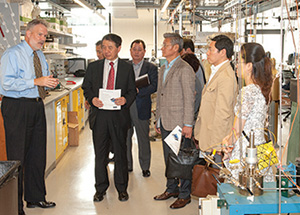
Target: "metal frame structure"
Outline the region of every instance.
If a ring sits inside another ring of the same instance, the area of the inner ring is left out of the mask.
[[[241,42],[247,42],[248,38],[248,31],[245,23],[245,35],[242,35],[242,19],[249,16],[253,16],[254,23],[253,25],[252,42],[256,42],[256,34],[272,34],[276,33],[281,35],[280,46],[281,50],[280,54],[279,78],[280,82],[279,86],[282,86],[282,75],[284,47],[284,36],[285,32],[284,27],[284,9],[287,8],[287,14],[289,17],[289,9],[284,0],[264,1],[254,1],[234,0],[224,5],[224,11],[222,17],[213,22],[212,25],[214,27],[231,22],[235,19],[237,23],[236,24],[238,31],[235,38],[236,44],[239,50]],[[258,204],[249,203],[252,207],[248,207],[244,204],[240,205],[233,203],[230,207],[238,208],[246,213],[279,213],[277,214],[285,213],[300,212],[300,202],[297,197],[291,198],[282,197],[281,191],[282,187],[281,178],[282,180],[282,171],[279,171],[279,187],[280,193],[275,190],[271,191],[267,191],[262,197],[258,197]],[[271,9],[271,7],[278,7],[281,6],[280,23],[280,29],[263,30],[257,29],[256,20],[257,14],[265,11]],[[177,13],[178,17],[179,33],[182,34],[182,12],[184,0],[182,0],[177,8],[172,13],[172,17],[169,19],[174,19],[174,15]],[[282,129],[279,130],[279,158],[281,162],[283,157],[282,149],[284,145],[282,142]],[[232,202],[237,201],[237,198],[242,198],[245,203],[248,201],[246,197],[239,195],[226,196],[229,202],[232,197]],[[279,123],[280,123],[279,127],[282,128],[282,107],[281,103],[282,93],[280,90]],[[222,190],[222,186],[227,188],[225,183],[219,186],[219,192],[222,198],[224,195],[224,190]],[[192,15],[194,26],[195,24],[195,9],[194,9]],[[231,12],[229,18],[225,19],[227,12]],[[234,213],[234,209],[230,214],[245,214],[238,212]],[[296,68],[296,77],[299,77],[298,68]],[[280,164],[279,169],[281,170],[282,164]],[[274,205],[278,207],[277,209],[274,209]],[[295,52],[298,52],[295,46]],[[240,89],[241,87],[241,83],[239,83]],[[296,5],[297,8],[298,3]]]

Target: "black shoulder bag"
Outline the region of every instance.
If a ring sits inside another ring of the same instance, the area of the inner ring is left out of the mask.
[[[169,178],[175,178],[191,180],[192,178],[192,169],[198,159],[199,161],[199,149],[196,149],[194,144],[193,144],[191,139],[188,139],[184,137],[182,137],[180,149],[178,155],[176,155],[171,149],[170,151],[167,163],[166,173],[166,177]]]

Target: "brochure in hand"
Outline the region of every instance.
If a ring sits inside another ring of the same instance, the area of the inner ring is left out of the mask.
[[[164,140],[167,144],[172,150],[177,156],[180,148],[180,147],[182,135],[182,131],[181,127],[177,125],[172,131],[165,139],[166,140]]]

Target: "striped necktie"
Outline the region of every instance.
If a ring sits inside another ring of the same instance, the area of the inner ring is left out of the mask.
[[[36,52],[36,51],[33,52],[34,56],[34,66],[36,78],[39,78],[43,76],[42,72],[42,68],[41,65],[40,60]],[[39,97],[40,96],[43,100],[46,96],[46,91],[43,86],[38,86]]]

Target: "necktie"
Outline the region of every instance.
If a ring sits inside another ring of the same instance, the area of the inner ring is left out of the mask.
[[[36,52],[36,51],[33,52],[34,56],[34,66],[36,78],[39,78],[43,76],[42,72],[42,68],[41,65],[40,60]],[[43,100],[46,96],[46,91],[43,86],[38,86],[39,97],[40,96]]]
[[[114,74],[115,76],[114,72],[115,73],[113,65],[115,64],[112,62],[111,62],[109,63],[111,67],[108,78],[107,85],[107,89],[112,89],[110,90],[114,89]]]

